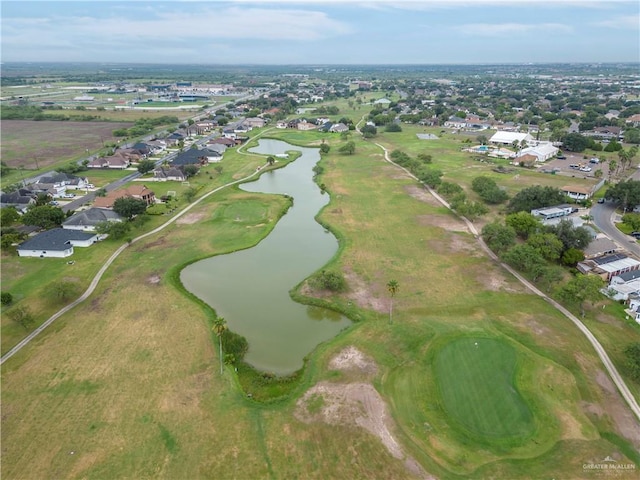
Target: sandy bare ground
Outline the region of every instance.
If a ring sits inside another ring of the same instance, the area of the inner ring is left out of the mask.
[[[206,217],[204,213],[190,213],[183,216],[176,220],[176,224],[179,225],[188,224],[192,224],[196,223]]]
[[[404,188],[407,193],[414,198],[437,207],[442,207],[438,200],[425,189],[417,185],[406,185]]]
[[[374,294],[375,289],[369,284],[368,284],[353,271],[345,271],[344,274],[346,280],[350,288],[347,297],[357,305],[362,308],[369,309],[380,313],[384,313],[388,311],[389,307],[387,299],[379,297]]]
[[[331,425],[356,426],[365,430],[379,438],[382,443],[393,457],[403,461],[408,471],[419,478],[432,479],[414,459],[404,453],[403,449],[392,433],[394,423],[382,398],[372,385],[366,382],[336,383],[324,381],[311,388],[298,400],[294,414],[297,419],[305,423],[322,422]],[[351,345],[330,360],[330,369],[363,373],[367,377],[374,376],[378,368],[375,362]]]

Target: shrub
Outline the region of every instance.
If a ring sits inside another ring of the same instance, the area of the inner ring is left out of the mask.
[[[329,290],[333,292],[342,292],[347,289],[347,285],[343,275],[340,273],[329,271],[324,270],[312,279],[310,283],[317,288]]]
[[[11,304],[13,301],[13,297],[11,293],[7,292],[1,292],[0,295],[0,302],[3,306],[7,306]]]

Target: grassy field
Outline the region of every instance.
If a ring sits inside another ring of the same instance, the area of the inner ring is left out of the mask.
[[[432,200],[412,179],[384,161],[379,147],[359,139],[355,156],[337,155],[340,136],[293,132],[294,143],[328,141],[333,150],[321,160],[325,171],[320,177],[333,198],[319,217],[340,239],[340,251],[327,268],[343,271],[350,288],[346,293],[314,299],[349,314],[358,323],[309,355],[307,366],[289,399],[263,406],[246,398],[231,367],[219,375],[216,345],[209,327],[212,313],[177,290],[171,280],[182,266],[197,259],[256,244],[273,227],[272,223],[238,231],[229,209],[237,208],[276,216],[286,203],[283,197],[248,193],[232,188],[217,193],[189,212],[189,218],[126,250],[108,272],[91,299],[62,318],[33,343],[3,365],[2,474],[4,478],[395,478],[415,478],[400,459],[393,457],[378,438],[345,419],[334,424],[300,421],[294,414],[298,398],[319,381],[339,385],[371,381],[389,407],[395,436],[406,452],[437,478],[584,478],[582,464],[611,455],[622,463],[639,462],[636,424],[615,390],[610,388],[596,354],[571,323],[541,299],[530,294],[484,255],[460,221]],[[589,310],[586,320],[599,325],[598,334],[608,345],[639,338],[638,330],[608,310]],[[429,144],[436,164],[452,178],[472,179],[463,167],[477,164],[457,151],[456,139],[445,138],[441,144]],[[339,351],[351,344],[372,358],[378,368],[373,377],[331,369],[330,362]],[[445,395],[443,390],[460,391],[459,384],[443,377],[449,374],[463,374],[485,400],[479,425],[469,420],[471,403]],[[208,181],[207,189],[254,171],[265,159],[233,153],[225,157],[223,174]],[[501,389],[491,389],[446,360],[461,357],[477,375],[488,375],[502,366]],[[414,137],[385,135],[375,140],[413,153],[425,147]],[[385,284],[395,278],[401,287],[394,301],[394,323],[388,324],[389,296]],[[488,340],[493,346],[479,362],[467,339]],[[25,264],[11,260],[15,278],[27,275]],[[499,434],[485,435],[497,416],[502,422]],[[552,180],[552,176],[527,176],[520,182]],[[268,135],[286,139],[289,132],[272,130]],[[505,422],[506,412],[515,412],[515,422]],[[490,171],[490,165],[478,164],[477,172]],[[41,262],[42,273],[56,270]],[[470,424],[476,436],[466,434]]]
[[[88,122],[37,121],[19,120],[3,120],[2,125],[2,158],[9,166],[16,167],[21,166],[28,170],[36,170],[36,165],[41,169],[64,160],[70,161],[86,154],[87,150],[91,152],[102,148],[103,143],[116,141],[112,134],[114,129],[130,127],[132,123]]]

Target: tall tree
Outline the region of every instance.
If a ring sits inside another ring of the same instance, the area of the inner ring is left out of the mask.
[[[146,211],[147,205],[144,200],[131,197],[122,197],[115,200],[113,206],[113,211],[119,215],[128,219],[130,219],[137,215],[144,213]]]
[[[223,317],[217,317],[214,322],[213,329],[217,336],[218,336],[219,344],[220,369],[221,376],[223,373],[223,362],[224,360],[222,354],[222,337],[223,333],[227,330],[226,321]]]
[[[579,305],[581,316],[585,317],[585,311],[584,307],[585,301],[593,305],[602,295],[600,291],[604,284],[603,279],[596,275],[588,275],[578,274],[559,289],[558,294],[561,299],[569,303],[576,303]]]
[[[399,283],[395,280],[391,279],[387,284],[387,289],[390,294],[391,302],[390,300],[389,320],[389,324],[393,323],[392,322],[393,304],[393,300],[395,296],[399,290]]]
[[[30,208],[22,217],[22,222],[26,225],[33,225],[48,229],[59,226],[65,220],[65,214],[61,208],[48,205],[43,205]]]

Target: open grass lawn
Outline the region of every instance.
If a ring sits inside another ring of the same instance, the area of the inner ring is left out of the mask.
[[[458,338],[444,346],[437,355],[434,362],[434,373],[439,389],[443,408],[451,419],[474,436],[504,439],[521,438],[532,434],[534,429],[532,413],[517,389],[515,382],[517,362],[516,352],[510,345],[498,340],[480,337]]]
[[[283,197],[248,193],[232,187],[217,193],[189,212],[189,218],[131,247],[111,266],[92,298],[59,320],[39,338],[2,366],[2,478],[364,478],[416,478],[373,435],[351,423],[300,422],[294,415],[296,399],[317,382],[372,382],[387,404],[394,423],[392,432],[402,448],[437,478],[584,478],[583,464],[610,455],[624,463],[635,461],[640,443],[632,440],[635,424],[617,393],[604,386],[600,362],[587,341],[567,319],[524,289],[484,255],[462,223],[437,204],[404,173],[384,162],[379,147],[358,139],[355,156],[338,155],[339,137],[327,137],[333,151],[321,161],[325,171],[319,178],[333,198],[319,216],[340,238],[340,251],[327,267],[344,272],[351,290],[322,300],[360,322],[315,350],[290,400],[260,406],[245,397],[230,367],[221,377],[209,312],[176,289],[173,280],[183,265],[204,257],[251,246],[269,232],[286,203]],[[350,344],[374,359],[379,369],[372,379],[328,369],[330,358]],[[222,176],[214,174],[208,189],[255,170],[265,159],[234,152],[224,159]],[[604,316],[598,334],[613,342],[640,338],[632,325],[614,323],[610,334]],[[464,172],[465,156],[434,145],[444,166]],[[388,136],[383,141],[414,152],[424,147],[416,139]],[[388,322],[389,297],[385,284],[395,278],[401,287],[394,300],[394,324]],[[462,396],[465,387],[446,375],[463,379],[482,403],[476,419],[473,402]],[[491,342],[480,360],[466,340]],[[32,275],[20,261],[10,265],[17,277]],[[295,143],[322,140],[317,134],[295,135]],[[237,228],[237,215],[245,219],[250,228]],[[495,387],[486,389],[483,377]]]

